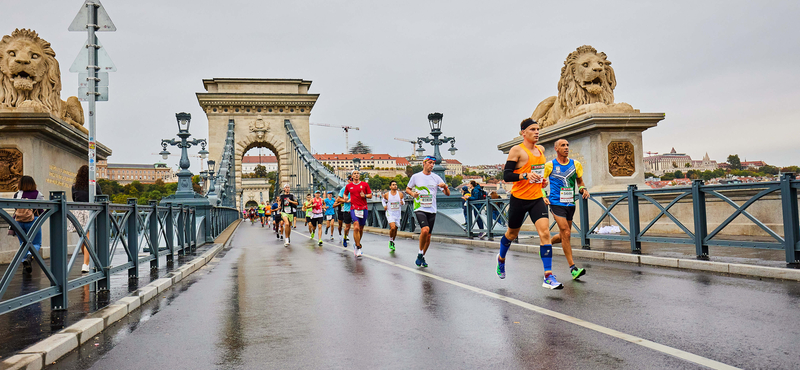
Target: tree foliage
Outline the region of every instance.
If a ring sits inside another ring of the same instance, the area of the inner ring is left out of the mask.
[[[177,183],[164,183],[161,179],[157,179],[154,184],[143,184],[138,181],[134,181],[130,184],[123,186],[116,181],[104,179],[98,179],[98,183],[104,195],[108,195],[112,203],[121,204],[126,204],[129,198],[136,198],[138,204],[145,205],[151,200],[159,201],[165,197],[174,194],[177,189]]]
[[[739,154],[732,154],[727,157],[727,162],[733,170],[741,170],[742,168],[740,159],[738,155]]]
[[[350,154],[368,154],[372,153],[372,151],[370,147],[364,144],[360,141],[357,141],[357,142],[354,146],[350,148]]]

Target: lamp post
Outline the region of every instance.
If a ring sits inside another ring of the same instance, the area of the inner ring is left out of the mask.
[[[425,150],[422,146],[422,142],[431,144],[434,148],[435,165],[433,171],[444,180],[446,168],[441,165],[443,158],[439,150],[439,146],[447,143],[451,143],[451,147],[448,149],[453,156],[458,149],[455,146],[455,137],[450,137],[444,136],[440,137],[442,133],[441,129],[443,114],[436,112],[428,115],[429,124],[433,138],[427,137],[418,137],[417,140],[418,147],[417,152],[421,157]]]
[[[176,114],[177,123],[179,131],[177,135],[181,139],[162,139],[161,145],[163,149],[160,153],[165,161],[170,154],[167,150],[167,145],[181,147],[181,157],[179,164],[181,170],[178,174],[178,187],[176,193],[168,198],[175,199],[194,199],[196,194],[193,190],[192,185],[192,174],[189,170],[190,164],[188,157],[187,149],[193,146],[201,145],[202,149],[198,152],[203,160],[207,157],[208,152],[205,148],[207,144],[205,139],[188,139],[191,135],[189,131],[191,116],[189,113],[182,112]]]
[[[208,172],[210,180],[207,196],[210,200],[213,197],[215,200],[217,196],[216,194],[215,183],[216,177],[214,176],[216,163],[214,160],[208,160],[207,162],[208,168]]]
[[[354,167],[355,170],[359,170],[360,172],[360,167],[361,159],[356,157],[356,158],[353,159]]]

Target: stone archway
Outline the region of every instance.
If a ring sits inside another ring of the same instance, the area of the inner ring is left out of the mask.
[[[236,187],[240,193],[237,197],[241,196],[241,192],[246,190],[242,180],[242,161],[245,154],[251,149],[259,147],[267,148],[275,154],[278,164],[278,175],[276,179],[276,187],[279,187],[281,183],[288,182],[291,166],[287,160],[289,157],[284,141],[274,135],[270,134],[259,135],[254,133],[246,136],[240,140],[237,137],[235,149],[235,161]]]

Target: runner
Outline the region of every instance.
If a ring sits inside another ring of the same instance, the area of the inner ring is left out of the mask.
[[[401,207],[404,203],[403,198],[403,194],[398,191],[397,181],[393,180],[390,183],[390,191],[386,193],[382,196],[382,202],[386,211],[386,217],[390,227],[390,235],[389,248],[391,252],[395,251],[395,246],[394,241],[397,234],[398,226],[401,219]]]
[[[432,172],[436,158],[433,156],[427,156],[423,161],[423,168],[422,172],[417,173],[412,176],[409,181],[405,192],[414,198],[414,213],[421,229],[419,247],[419,252],[415,264],[418,266],[429,267],[424,257],[430,245],[431,235],[434,226],[437,210],[436,194],[440,187],[446,196],[450,196],[450,190],[442,178]]]
[[[265,211],[266,205],[263,201],[258,205],[257,214],[258,212],[258,217],[261,223],[261,226],[264,227],[265,221]]]
[[[284,184],[284,193],[280,197],[280,203],[282,207],[281,214],[284,232],[285,236],[284,245],[287,246],[290,244],[290,236],[292,228],[291,226],[293,221],[294,221],[296,210],[298,203],[294,195],[290,193],[290,188],[289,184]]]
[[[334,240],[334,218],[336,210],[334,206],[335,202],[332,191],[328,191],[326,195],[326,199],[324,200],[325,206],[325,213],[324,213],[326,228],[325,235],[330,229],[330,240]]]
[[[249,219],[251,222],[251,226],[255,221],[256,215],[256,211],[254,207],[251,206],[248,212]]]
[[[350,215],[353,225],[353,236],[355,247],[355,254],[358,259],[362,254],[361,238],[363,233],[363,227],[366,226],[366,220],[368,216],[367,205],[367,199],[372,197],[371,189],[367,183],[360,181],[360,173],[357,169],[352,171],[352,182],[344,187],[344,194],[350,196]]]
[[[314,229],[310,226],[311,217],[312,209],[311,211],[312,201],[312,197],[311,193],[306,195],[306,200],[303,202],[302,209],[305,213],[305,226],[307,226],[312,239],[314,238]]]
[[[312,200],[312,211],[310,224],[312,229],[317,233],[319,246],[323,245],[322,239],[323,237],[322,227],[324,210],[325,208],[324,201],[321,197],[321,190],[316,190],[314,194],[314,198]],[[312,240],[314,236],[314,233],[312,233]]]
[[[273,222],[273,228],[276,233],[276,238],[283,239],[283,235],[282,221],[280,209],[280,198],[276,197],[271,207],[272,208]]]
[[[504,181],[514,183],[508,209],[508,228],[500,243],[500,252],[497,258],[497,274],[501,279],[505,279],[505,257],[512,241],[516,239],[520,229],[529,214],[537,230],[540,240],[540,256],[542,260],[544,269],[544,278],[542,286],[551,289],[562,289],[563,285],[558,282],[552,271],[552,246],[550,241],[549,222],[547,207],[542,197],[543,189],[547,184],[547,180],[544,176],[544,169],[546,161],[543,147],[535,144],[539,138],[539,126],[537,122],[529,118],[522,121],[520,125],[520,134],[523,138],[523,143],[514,147],[510,150],[504,170]]]
[[[346,249],[347,245],[348,237],[352,221],[350,213],[351,204],[349,195],[345,196],[344,194],[345,190],[344,186],[340,191],[337,199],[337,203],[341,206],[341,213],[339,214],[340,224],[340,232],[341,230],[341,223],[343,222],[345,226],[344,233],[342,240],[342,244]],[[348,184],[352,183],[352,176],[348,176]]]
[[[544,176],[550,181],[549,194],[545,199],[545,203],[548,204],[559,228],[559,234],[552,237],[551,244],[561,243],[573,280],[577,279],[586,274],[586,270],[582,268],[577,268],[573,260],[570,241],[573,218],[576,209],[575,200],[576,190],[584,199],[588,199],[590,195],[584,184],[582,177],[583,170],[580,162],[569,158],[569,142],[565,139],[558,139],[555,144],[557,157],[545,164]]]

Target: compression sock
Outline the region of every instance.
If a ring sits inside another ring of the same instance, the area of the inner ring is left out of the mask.
[[[502,259],[504,260],[507,253],[510,247],[511,243],[511,241],[507,239],[505,235],[503,235],[500,242],[500,250],[499,254]]]
[[[552,245],[540,245],[540,256],[542,260],[545,273],[545,275],[552,271]]]

